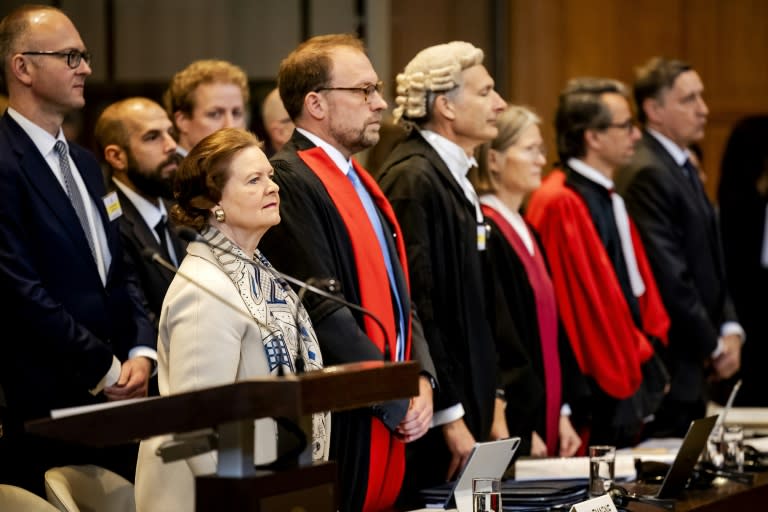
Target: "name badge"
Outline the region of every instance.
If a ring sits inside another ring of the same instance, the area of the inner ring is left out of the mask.
[[[572,506],[569,512],[617,512],[617,509],[611,498],[607,493],[598,497],[581,502]]]
[[[483,251],[487,249],[486,248],[487,238],[490,226],[484,223],[477,225],[477,246],[479,251]]]
[[[117,194],[114,190],[113,192],[109,193],[103,197],[103,202],[107,212],[109,220],[112,221],[120,217],[123,213],[119,201]]]

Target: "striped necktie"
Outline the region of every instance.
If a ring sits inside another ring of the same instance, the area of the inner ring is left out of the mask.
[[[70,166],[67,147],[63,141],[60,140],[55,143],[54,149],[58,155],[60,168],[62,173],[66,192],[79,219],[93,257],[96,259],[95,246],[89,224],[83,199],[77,186]]]

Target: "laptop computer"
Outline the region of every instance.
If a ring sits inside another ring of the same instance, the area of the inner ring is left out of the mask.
[[[709,436],[717,420],[718,416],[709,416],[692,422],[675,457],[664,478],[661,485],[655,493],[647,493],[643,492],[648,484],[638,485],[636,492],[639,496],[661,499],[675,499],[684,490],[698,460],[706,445]]]
[[[472,482],[473,478],[488,477],[501,478],[509,465],[520,443],[520,437],[513,437],[507,439],[476,443],[465,466],[456,480],[446,485],[422,491],[422,495],[425,499],[427,508],[431,510],[447,510],[455,507],[460,512],[472,512],[473,508],[472,499]]]

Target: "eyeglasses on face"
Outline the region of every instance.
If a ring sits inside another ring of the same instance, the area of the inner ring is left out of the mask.
[[[326,91],[344,91],[359,92],[364,95],[364,101],[368,104],[374,93],[383,94],[383,81],[378,81],[377,83],[368,85],[363,87],[320,87],[314,90],[315,92]]]
[[[78,68],[83,60],[90,65],[91,61],[91,54],[86,51],[82,51],[75,49],[67,51],[31,51],[21,52],[22,55],[30,55],[37,56],[35,55],[52,56],[62,58],[66,58],[66,61],[69,68],[74,69]]]
[[[610,128],[614,128],[621,129],[625,130],[627,133],[631,134],[636,125],[634,118],[630,118],[625,121],[621,123],[611,123],[606,125],[604,129],[606,130]]]

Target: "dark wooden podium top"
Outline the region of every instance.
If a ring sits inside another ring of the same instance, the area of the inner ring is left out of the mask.
[[[246,419],[256,419],[264,417],[283,417],[294,418],[320,411],[335,411],[358,408],[383,402],[418,395],[419,362],[386,363],[371,361],[327,367],[322,370],[299,375],[253,379],[222,386],[164,397],[159,397],[54,419],[45,419],[28,422],[26,428],[28,432],[47,437],[94,446],[107,446],[169,433],[180,433],[213,427],[220,424]]]

